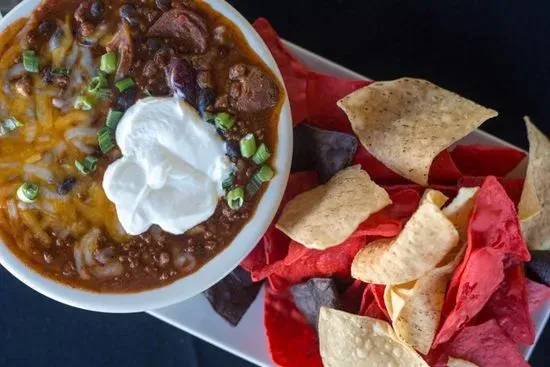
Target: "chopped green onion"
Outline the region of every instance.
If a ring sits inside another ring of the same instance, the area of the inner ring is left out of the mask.
[[[93,94],[98,94],[99,91],[108,88],[108,81],[106,77],[98,75],[92,79],[88,87],[88,92],[92,93]]]
[[[131,87],[135,85],[134,81],[129,77],[126,78],[121,80],[115,83],[116,88],[121,92],[122,92]]]
[[[271,180],[274,176],[274,171],[270,167],[266,165],[262,165],[259,170],[255,173],[246,187],[248,196],[252,197],[256,195],[260,189],[263,183]]]
[[[250,133],[251,134],[248,134],[240,140],[240,146],[241,154],[243,157],[248,158],[252,157],[256,151],[256,144],[254,135]]]
[[[124,113],[113,109],[109,109],[106,120],[106,126],[114,130],[115,130],[118,124]]]
[[[26,203],[31,203],[35,202],[39,194],[39,187],[37,184],[29,182],[24,182],[18,189],[16,194],[19,200]]]
[[[75,165],[78,170],[84,175],[87,175],[95,170],[97,166],[98,158],[93,156],[87,156],[82,162],[78,161],[75,161]]]
[[[100,70],[108,74],[114,73],[116,71],[117,67],[117,54],[113,52],[109,52],[107,53],[102,55],[101,59]]]
[[[257,176],[260,181],[265,182],[271,181],[274,176],[274,172],[272,168],[266,165],[262,165],[258,171],[256,172],[255,176]]]
[[[267,147],[263,142],[258,148],[254,155],[253,154],[252,160],[258,165],[259,165],[267,161],[271,155]]]
[[[98,90],[96,93],[97,97],[102,98],[108,98],[112,96],[112,94],[113,94],[111,90],[107,88],[105,88]]]
[[[226,197],[228,205],[231,209],[237,210],[237,209],[241,208],[244,203],[244,191],[243,189],[239,187],[232,190],[228,192]]]
[[[37,73],[39,70],[39,61],[34,50],[27,50],[23,51],[23,63],[24,69],[28,72],[33,73]]]
[[[229,176],[222,182],[222,187],[224,191],[229,191],[233,186],[236,178],[236,174],[233,172],[231,172]]]
[[[71,73],[71,68],[60,67],[56,67],[51,70],[51,73],[55,76],[69,76]]]
[[[263,183],[257,176],[258,175],[254,175],[251,179],[249,183],[247,184],[246,189],[247,193],[250,198],[255,196],[259,191]]]
[[[228,130],[232,128],[235,122],[235,119],[229,114],[225,112],[220,112],[215,115],[214,120],[216,127],[221,129],[224,130]]]
[[[105,126],[99,130],[98,135],[98,144],[101,151],[105,154],[115,147],[112,136],[112,131],[109,127]]]
[[[93,106],[93,102],[92,101],[89,97],[81,95],[82,96],[77,97],[77,98],[74,103],[74,108],[79,109],[85,111],[91,110]]]

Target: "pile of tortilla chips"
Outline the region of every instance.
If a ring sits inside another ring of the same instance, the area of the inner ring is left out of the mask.
[[[527,366],[517,346],[534,343],[535,333],[531,314],[550,298],[550,184],[550,141],[527,120],[531,150],[526,179],[507,177],[527,156],[513,148],[455,144],[497,113],[424,80],[405,78],[387,82],[349,81],[311,72],[289,53],[267,21],[259,18],[254,25],[274,55],[282,73],[291,102],[295,127],[295,149],[291,175],[283,202],[270,229],[234,275],[228,277],[208,296],[215,309],[235,325],[259,290],[250,283],[266,281],[265,326],[269,349],[274,363],[281,366]],[[526,278],[524,268],[527,263],[529,274],[544,285]],[[250,274],[250,279],[242,280],[242,268]],[[238,294],[238,300],[230,303],[230,293]],[[232,304],[242,310],[231,311]]]

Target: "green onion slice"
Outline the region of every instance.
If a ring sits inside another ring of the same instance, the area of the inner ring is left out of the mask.
[[[110,150],[114,148],[115,146],[114,141],[113,143],[112,131],[109,127],[105,126],[99,130],[98,135],[98,143],[99,147],[103,154],[107,154]]]
[[[238,187],[228,192],[226,198],[229,207],[234,210],[241,208],[244,203],[244,192],[243,188]]]
[[[101,59],[100,68],[101,71],[108,74],[111,74],[115,72],[117,68],[117,54],[113,52],[109,52],[107,53],[102,55]]]
[[[71,68],[61,67],[56,67],[51,70],[51,73],[55,76],[69,76],[71,73]]]
[[[217,128],[219,128],[223,130],[227,130],[231,129],[234,125],[235,121],[234,117],[229,114],[225,112],[221,112],[216,114],[214,118],[214,122]]]
[[[83,95],[79,96],[78,96],[74,103],[74,108],[79,109],[85,111],[91,110],[93,106],[93,102],[92,101],[89,97]]]
[[[116,88],[121,92],[122,92],[131,87],[135,85],[135,83],[132,78],[128,77],[126,78],[121,80],[115,83]]]
[[[90,174],[91,172],[95,171],[95,170],[97,166],[97,162],[100,160],[96,157],[92,156],[87,156],[82,162],[78,161],[75,161],[75,165],[81,174],[86,175]]]
[[[227,178],[222,182],[222,186],[223,190],[227,192],[228,191],[233,187],[236,177],[236,174],[233,172],[231,172]]]
[[[258,148],[254,155],[253,154],[252,160],[258,165],[262,164],[267,161],[270,157],[271,155],[267,147],[263,142]]]
[[[106,120],[106,126],[114,130],[115,130],[118,124],[124,113],[113,109],[109,109]]]
[[[248,197],[254,197],[259,191],[263,183],[255,174],[251,179],[249,183],[247,184],[246,189]]]
[[[266,165],[262,165],[258,171],[256,172],[255,176],[257,176],[259,180],[263,182],[267,182],[272,180],[275,174],[272,168]]]
[[[246,158],[249,158],[253,156],[256,151],[256,143],[254,135],[251,133],[249,134],[248,134],[240,140],[240,145],[241,155]]]
[[[39,70],[39,61],[34,50],[27,50],[23,51],[23,63],[24,69],[28,72],[33,73],[37,73]]]
[[[18,189],[16,194],[19,200],[26,203],[31,203],[35,202],[39,194],[39,187],[37,184],[30,182],[24,182]]]
[[[108,90],[108,81],[106,77],[99,75],[92,79],[88,87],[88,91],[93,94],[98,94],[100,90],[106,89],[107,88]]]

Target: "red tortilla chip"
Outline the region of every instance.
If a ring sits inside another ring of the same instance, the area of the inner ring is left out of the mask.
[[[306,96],[308,69],[297,60],[287,49],[282,43],[279,37],[267,20],[263,18],[259,18],[252,24],[264,41],[271,52],[281,72],[287,91],[291,106],[293,121],[295,125],[303,121],[307,116],[307,100]]]
[[[465,327],[461,332],[459,332],[454,340],[450,342],[446,348],[446,353],[451,357],[463,359],[484,367],[499,367],[508,366],[521,367],[523,366],[528,367],[529,365],[518,350],[516,344],[506,336],[495,320],[490,320],[486,322],[478,325]]]
[[[341,300],[342,310],[354,314],[358,314],[361,304],[362,297],[367,284],[359,280],[355,280],[345,291],[341,296]]]
[[[383,298],[385,286],[381,285],[369,284],[365,289],[362,297],[361,304],[359,311],[359,315],[366,316],[389,322],[389,316],[385,307]]]
[[[487,176],[492,175],[501,177],[505,176],[516,167],[526,157],[526,153],[513,148],[477,145],[458,145],[451,153],[452,158],[458,168],[464,175],[473,176]]]
[[[550,287],[527,279],[526,282],[526,291],[529,311],[531,315],[538,310],[542,305],[550,299]]]
[[[392,202],[390,206],[383,209],[382,214],[385,214],[397,220],[410,218],[412,215],[418,208],[421,198],[421,194],[417,190],[406,188],[405,189],[397,188],[390,189],[385,187],[389,194]]]
[[[505,276],[504,280],[496,291],[489,300],[480,315],[480,320],[487,320],[494,319],[511,340],[518,344],[533,344],[535,340],[535,333],[534,326],[529,313],[525,284],[526,279],[524,273],[522,265],[517,264],[505,270]]]
[[[496,178],[491,176],[487,178],[477,195],[472,212],[468,230],[468,245],[464,259],[456,271],[448,289],[442,312],[443,324],[440,329],[433,344],[433,348],[448,341],[455,335],[472,319],[479,313],[504,279],[504,268],[529,260],[530,256],[520,229],[517,213],[514,205]]]
[[[288,367],[317,366],[322,367],[322,363],[319,351],[319,345],[316,333],[296,307],[289,292],[276,292],[267,285],[265,292],[265,304],[264,323],[266,331],[269,352],[273,361],[276,365]]]
[[[310,72],[308,77],[307,90],[307,122],[312,125],[323,129],[354,134],[351,125],[345,113],[336,104],[339,100],[358,89],[372,83],[372,81],[362,80],[346,80],[313,72]]]
[[[522,178],[498,178],[499,183],[503,186],[510,199],[517,205],[520,201],[523,190],[524,182],[525,180]],[[463,176],[465,177],[460,178],[457,185],[459,187],[477,187],[482,185],[486,177]]]
[[[448,150],[444,150],[435,158],[430,168],[429,179],[430,184],[454,183],[462,176],[462,172],[458,169],[453,160]]]

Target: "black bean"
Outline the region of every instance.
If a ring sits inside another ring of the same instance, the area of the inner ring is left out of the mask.
[[[168,70],[169,83],[175,95],[187,101],[188,103],[195,104],[197,91],[196,73],[190,63],[182,59],[173,57],[171,60]]]
[[[101,20],[103,17],[105,9],[103,2],[98,0],[93,2],[90,8],[90,13],[91,19],[97,20]]]
[[[55,21],[51,19],[48,19],[41,22],[38,29],[40,33],[48,37],[52,35],[55,30],[57,29],[57,25]]]
[[[54,76],[50,67],[47,67],[43,69],[42,79],[45,84],[49,85],[53,83]]]
[[[171,9],[171,0],[155,0],[155,1],[157,8],[163,11],[166,11]]]
[[[137,88],[134,86],[123,91],[119,96],[117,100],[117,109],[123,111],[127,110],[130,107],[136,102],[137,96]]]
[[[77,181],[75,177],[71,177],[66,179],[63,182],[57,186],[57,193],[61,195],[65,195],[69,193],[72,189],[76,183],[76,181]]]
[[[130,26],[135,27],[139,26],[140,20],[139,14],[134,6],[133,6],[129,4],[124,4],[119,10],[119,14],[121,18],[127,22]]]
[[[235,141],[226,141],[226,146],[225,144],[226,151],[226,155],[231,158],[240,158],[241,156],[239,142]]]
[[[203,115],[206,110],[206,108],[214,102],[215,98],[215,94],[213,89],[209,88],[203,88],[205,89],[200,89],[197,98],[197,108],[201,115]]]

